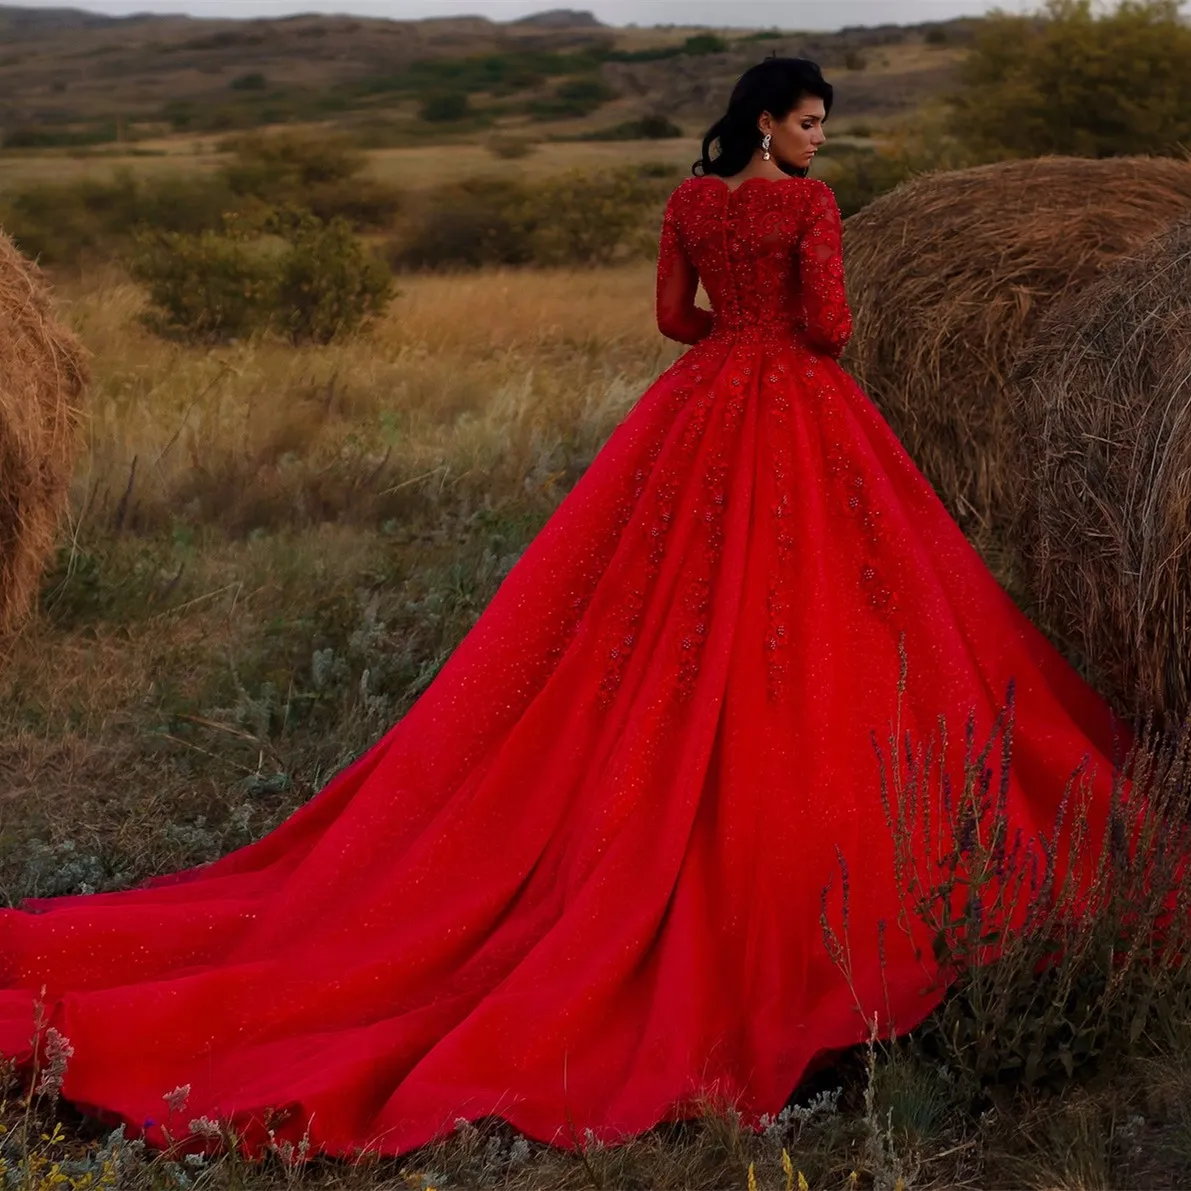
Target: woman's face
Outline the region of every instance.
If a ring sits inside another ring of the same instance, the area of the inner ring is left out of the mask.
[[[781,121],[775,121],[768,112],[762,114],[759,124],[762,133],[771,133],[770,151],[778,162],[788,167],[801,169],[809,166],[815,154],[826,140],[823,128],[826,113],[823,101],[819,97],[805,96]]]

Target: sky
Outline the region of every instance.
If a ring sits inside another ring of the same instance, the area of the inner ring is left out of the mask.
[[[590,11],[607,24],[682,24],[757,28],[771,26],[801,30],[832,30],[848,25],[901,24],[979,14],[994,6],[993,0],[731,0],[575,0],[297,0],[6,0],[26,8],[76,7],[120,16],[135,12],[180,13],[206,17],[269,17],[311,12],[338,13],[404,19],[441,15],[480,14],[496,20],[511,19],[558,6]],[[1030,11],[1040,6],[1040,0],[999,0],[996,6],[1008,11]]]

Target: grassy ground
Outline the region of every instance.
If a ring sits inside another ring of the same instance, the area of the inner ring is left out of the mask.
[[[597,172],[635,164],[662,164],[678,166],[684,174],[700,154],[701,138],[690,136],[661,139],[617,141],[562,141],[532,142],[528,155],[510,159],[493,152],[483,140],[443,146],[435,143],[367,151],[367,174],[404,191],[415,191],[481,176],[536,182],[573,169]],[[218,141],[208,137],[177,137],[137,145],[135,152],[103,148],[84,153],[50,150],[0,155],[0,196],[45,184],[61,185],[89,179],[107,179],[121,170],[148,179],[213,171],[230,161],[230,154],[220,151]],[[837,148],[875,143],[867,136],[851,136],[844,125],[831,131],[830,143]],[[515,128],[502,133],[506,139],[526,136]],[[879,132],[879,125],[859,124],[862,132]]]
[[[254,342],[207,351],[159,342],[136,324],[141,295],[116,271],[96,271],[61,291],[67,315],[94,351],[96,375],[68,537],[47,579],[41,608],[0,672],[0,893],[9,904],[23,896],[120,887],[148,875],[213,857],[268,831],[389,726],[428,683],[515,559],[627,409],[675,353],[652,328],[649,266],[615,269],[406,278],[388,316],[369,338],[315,351]],[[27,1105],[13,1086],[0,1112],[0,1153],[19,1189],[122,1187],[750,1187],[881,1187],[1131,1187],[1188,1185],[1191,1164],[1191,1028],[1176,997],[1127,1058],[1107,1066],[1086,1060],[1073,1078],[1025,1089],[1010,1081],[970,1089],[942,1050],[914,1041],[841,1058],[762,1135],[745,1134],[730,1112],[712,1105],[703,1121],[659,1129],[626,1145],[567,1154],[522,1142],[501,1125],[462,1129],[448,1142],[392,1162],[295,1164],[281,1152],[262,1170],[226,1158],[198,1167],[143,1155],[44,1096]]]
[[[101,857],[107,875],[135,876],[186,858],[187,850],[128,827],[144,812],[144,783],[131,773],[173,775],[151,783],[176,824],[205,815],[200,852],[222,846],[215,836],[237,812],[262,829],[316,787],[406,705],[488,598],[500,576],[653,373],[669,354],[644,315],[648,273],[639,269],[592,274],[411,279],[370,342],[308,352],[263,343],[202,352],[156,341],[135,324],[140,295],[114,274],[65,293],[72,320],[95,349],[97,378],[86,422],[87,452],[78,473],[71,534],[47,583],[43,617],[22,637],[4,672],[0,721],[11,780],[0,805],[4,846],[0,880],[9,898],[31,891],[25,863],[30,838],[67,839]],[[350,670],[319,688],[310,670],[315,652],[331,648]],[[373,700],[358,696],[360,674],[372,669]]]
[[[370,152],[371,171],[377,176],[405,187],[416,188],[483,174],[520,176],[559,172],[572,166],[591,165],[612,158],[619,162],[638,160],[655,161],[669,153],[684,161],[694,160],[693,141],[615,143],[563,142],[540,147],[526,158],[503,161],[479,143],[460,144],[447,154],[439,144]],[[5,154],[0,189],[11,192],[46,183],[60,184],[109,175],[121,169],[148,178],[179,173],[210,172],[228,160],[213,138],[166,138],[136,146],[136,152],[107,149],[76,153],[55,150]]]
[[[574,168],[597,170],[635,163],[674,163],[686,170],[699,155],[699,143],[694,137],[657,140],[606,142],[566,141],[537,144],[525,158],[502,159],[481,143],[459,143],[446,152],[440,144],[376,150],[369,153],[369,174],[405,189],[415,190],[482,175],[535,181]],[[122,169],[149,178],[195,171],[208,173],[229,160],[210,138],[177,138],[139,146],[136,154],[104,150],[85,154],[46,151],[4,155],[0,178],[0,193],[20,191],[32,185],[69,183],[88,178],[105,178]]]

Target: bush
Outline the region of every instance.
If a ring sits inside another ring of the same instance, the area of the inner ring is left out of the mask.
[[[146,285],[152,309],[145,317],[146,325],[160,334],[192,341],[219,341],[244,337],[260,330],[268,322],[276,280],[276,265],[254,244],[238,235],[208,230],[197,235],[158,231],[145,232],[137,238],[137,251],[128,261],[132,276]]]
[[[427,97],[421,105],[420,116],[426,122],[455,122],[470,116],[472,112],[468,95],[463,92],[446,92]]]
[[[401,192],[375,179],[360,175],[368,160],[343,139],[285,132],[272,135],[246,134],[223,142],[220,148],[233,154],[233,160],[217,174],[181,173],[154,178],[137,177],[125,169],[107,180],[87,179],[70,183],[35,186],[0,199],[0,223],[27,253],[47,264],[76,264],[88,258],[112,258],[129,252],[135,232],[145,228],[189,234],[222,229],[224,214],[240,214],[259,220],[275,207],[304,207],[326,222],[342,216],[357,230],[389,227],[401,205]]]
[[[262,225],[239,227],[233,222],[219,232],[206,231],[198,235],[152,232],[138,238],[138,251],[129,261],[131,274],[147,286],[152,308],[144,320],[157,333],[191,342],[219,342],[271,329],[296,342],[327,343],[382,312],[392,295],[391,279],[384,264],[371,256],[343,218],[325,222],[306,211],[289,210],[272,214]]]
[[[306,207],[324,221],[344,216],[357,228],[387,227],[401,204],[398,192],[374,179],[362,175],[368,158],[342,137],[286,132],[269,134],[250,134],[233,138],[220,146],[234,154],[234,159],[221,172],[239,208],[286,206]]]
[[[521,184],[505,180],[469,179],[433,189],[425,197],[425,205],[413,218],[392,254],[392,262],[399,268],[435,268],[445,266],[473,268],[485,265],[522,265],[532,260],[528,229],[521,212],[526,200],[526,189]]]
[[[838,204],[845,218],[904,181],[921,173],[963,168],[977,163],[968,148],[946,131],[946,114],[930,109],[921,112],[892,132],[879,149],[875,146],[836,149],[830,146],[823,155],[823,175],[835,192]]]
[[[666,60],[683,55],[683,47],[679,45],[671,45],[637,50],[608,50],[604,56],[605,60],[620,62],[645,62]]]
[[[277,262],[277,276],[272,323],[292,341],[326,344],[341,335],[354,331],[366,321],[383,312],[393,294],[390,272],[353,233],[350,224],[340,217],[325,223],[305,211],[284,216],[277,226],[288,242],[288,249]]]
[[[625,121],[610,127],[584,134],[583,139],[605,141],[678,138],[684,135],[681,127],[663,115],[653,114],[633,120]]]
[[[1122,0],[1113,12],[1097,17],[1090,0],[1047,0],[1041,16],[1016,16],[998,12],[982,21],[964,73],[964,89],[953,97],[952,131],[985,159],[1060,154],[1097,157],[1127,154],[1173,154],[1191,142],[1191,27],[1182,21],[1177,0]]]
[[[402,71],[367,80],[364,85],[372,92],[394,92],[420,97],[451,92],[466,94],[479,92],[502,95],[539,85],[548,78],[571,75],[593,69],[607,54],[594,45],[590,50],[564,51],[520,50],[510,52],[456,57],[423,58],[409,63]]]
[[[545,181],[531,195],[526,206],[533,258],[538,265],[593,265],[609,263],[620,256],[643,252],[648,244],[648,230],[643,225],[658,196],[656,185],[651,185],[635,167],[626,167],[605,173],[591,174],[576,170]]]
[[[944,719],[925,741],[893,733],[877,747],[886,820],[894,842],[900,918],[889,926],[931,946],[949,994],[938,1011],[916,1030],[911,1044],[925,1058],[948,1068],[960,1096],[974,1100],[997,1084],[1063,1088],[1075,1073],[1161,1050],[1191,1012],[1191,872],[1188,868],[1188,741],[1142,732],[1135,747],[1099,776],[1100,794],[1111,799],[1101,838],[1086,816],[1093,769],[1087,758],[1070,777],[1054,821],[1038,821],[1039,840],[1025,840],[1008,810],[1015,706],[1013,683],[986,739],[978,739],[970,716],[960,743],[950,741]],[[824,935],[837,958],[843,940],[825,920]],[[956,748],[962,755],[963,774],[947,772]]]
[[[366,158],[342,138],[290,132],[242,135],[223,142],[219,149],[234,154],[234,159],[222,172],[235,192],[272,200],[288,195],[295,188],[305,189],[346,181],[358,175],[366,164]]]
[[[575,78],[561,83],[557,89],[557,94],[561,99],[582,102],[603,103],[616,97],[616,91],[597,77]]]
[[[728,43],[722,38],[713,34],[705,33],[690,36],[685,40],[681,48],[682,53],[695,56],[716,53],[722,53],[729,49]]]
[[[874,199],[890,190],[912,174],[906,163],[894,155],[868,148],[833,151],[830,155],[824,154],[824,175],[834,191],[842,216],[846,218],[860,210]]]
[[[555,118],[580,117],[588,115],[610,100],[616,98],[617,92],[597,77],[569,79],[557,87],[553,96],[528,102],[527,109],[530,114],[542,119]]]
[[[230,85],[233,90],[244,91],[256,91],[265,90],[268,85],[267,77],[261,72],[251,72],[239,76],[232,80]]]
[[[50,265],[75,264],[89,257],[110,257],[126,252],[138,227],[150,226],[166,231],[193,233],[220,227],[222,214],[234,204],[234,196],[221,177],[174,175],[154,179],[136,178],[126,170],[105,181],[90,178],[71,183],[40,185],[16,192],[0,202],[0,223],[26,253]]]
[[[0,148],[8,150],[20,150],[46,148],[77,148],[114,143],[120,138],[116,123],[106,121],[79,127],[57,127],[44,124],[25,124],[12,129],[0,137]]]
[[[649,252],[656,230],[659,207],[673,180],[673,169],[645,166],[596,173],[574,170],[532,186],[505,180],[476,179],[439,188],[427,194],[424,207],[406,230],[391,259],[401,268],[474,267],[486,265],[592,266]]]

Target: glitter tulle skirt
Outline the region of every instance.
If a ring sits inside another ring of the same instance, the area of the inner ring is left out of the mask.
[[[916,1026],[943,996],[928,940],[894,926],[901,909],[872,736],[887,742],[892,724],[920,739],[944,717],[986,733],[1014,683],[1016,725],[1005,813],[1027,837],[1051,825],[1072,771],[1088,758],[1101,774],[1089,815],[1102,814],[1117,727],[1109,709],[1018,610],[975,553],[870,401],[841,367],[788,334],[745,328],[706,337],[649,387],[514,567],[474,627],[411,710],[377,744],[269,835],[209,865],[156,878],[130,891],[40,900],[0,913],[0,1053],[29,1068],[36,1015],[70,1042],[63,1097],[157,1145],[200,1116],[235,1125],[249,1151],[264,1144],[268,1113],[277,1139],[309,1137],[314,1151],[401,1153],[449,1132],[458,1118],[500,1117],[533,1138],[569,1147],[588,1130],[607,1142],[695,1113],[709,1100],[735,1105],[747,1120],[779,1111],[813,1064],[867,1037],[874,1013],[881,1033]],[[846,871],[850,965],[846,975],[825,941],[820,915],[835,913]],[[189,1084],[184,1107],[163,1098]]]

